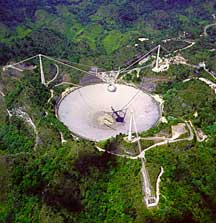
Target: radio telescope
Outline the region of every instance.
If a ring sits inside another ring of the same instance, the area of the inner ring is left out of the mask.
[[[102,83],[98,84],[93,84],[78,88],[72,91],[61,99],[57,107],[57,114],[59,118],[70,130],[73,134],[92,141],[99,141],[113,137],[121,133],[123,134],[127,134],[129,130],[130,120],[130,114],[133,110],[135,120],[137,124],[137,131],[140,132],[147,130],[156,124],[160,117],[160,107],[159,105],[152,96],[136,88],[130,86],[119,84],[115,84],[115,91],[109,91],[108,84],[106,83]]]
[[[15,69],[22,72],[26,66],[22,64],[33,59],[39,60],[40,75],[41,77],[41,83],[47,87],[52,82],[58,77],[59,71],[58,64],[84,73],[98,78],[104,83],[93,84],[87,85],[82,87],[72,83],[71,84],[78,87],[62,98],[57,106],[57,116],[69,129],[73,134],[92,141],[98,141],[114,137],[119,134],[127,134],[131,135],[130,117],[132,112],[137,128],[136,129],[138,133],[149,129],[155,125],[160,118],[161,113],[160,106],[154,98],[150,94],[146,93],[139,89],[126,85],[120,84],[116,84],[119,75],[126,72],[135,64],[149,56],[154,51],[158,48],[158,55],[160,51],[160,45],[151,50],[143,56],[139,58],[127,67],[116,71],[103,71],[95,69],[93,70],[87,71],[73,65],[68,62],[63,61],[41,54],[28,58],[16,63],[7,65],[2,70]],[[58,69],[54,78],[49,81],[46,81],[43,68],[43,59],[47,59],[55,64]],[[156,61],[156,67],[158,68],[160,62]]]

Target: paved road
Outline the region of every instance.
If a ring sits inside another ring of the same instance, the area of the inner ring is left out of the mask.
[[[176,142],[187,141],[185,140],[189,141],[193,140],[194,136],[193,131],[189,123],[189,122],[186,121],[186,124],[189,130],[190,134],[187,138],[179,139],[177,139],[167,138],[165,141],[157,143],[149,147],[141,152],[137,157],[140,158],[145,158],[145,152],[155,147],[168,144],[169,143],[174,143]]]

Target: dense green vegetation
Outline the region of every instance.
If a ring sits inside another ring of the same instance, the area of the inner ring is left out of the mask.
[[[97,222],[138,223],[184,223],[203,222],[214,223],[216,215],[215,183],[216,171],[215,167],[216,123],[216,95],[208,86],[198,80],[182,83],[185,78],[204,77],[213,80],[204,70],[182,65],[172,65],[168,71],[160,73],[153,73],[150,68],[142,69],[138,78],[135,71],[125,76],[124,80],[139,85],[143,78],[158,79],[157,87],[153,92],[161,95],[165,101],[163,115],[167,117],[168,123],[162,123],[140,135],[145,136],[152,136],[161,131],[169,133],[172,125],[190,119],[196,128],[201,128],[208,137],[205,142],[199,143],[195,140],[165,145],[148,151],[146,157],[149,174],[154,186],[161,165],[165,168],[160,187],[161,193],[159,206],[148,210],[144,205],[140,170],[141,161],[127,159],[96,151],[94,143],[84,140],[77,140],[71,136],[70,131],[56,118],[54,108],[61,94],[68,86],[52,87],[64,79],[78,84],[84,74],[59,66],[61,74],[57,80],[47,88],[41,84],[38,67],[33,71],[18,72],[9,70],[0,74],[0,90],[4,92],[5,98],[0,93],[0,222],[5,223],[13,222],[22,223],[68,222],[93,223]],[[84,69],[89,69],[93,64],[105,69],[116,69],[127,64],[154,47],[163,39],[177,37],[185,32],[185,38],[197,42],[194,46],[180,53],[191,63],[195,65],[204,60],[208,68],[216,72],[216,56],[215,52],[216,40],[214,27],[208,30],[208,36],[201,36],[204,26],[213,22],[212,14],[216,13],[216,3],[211,0],[175,0],[171,1],[147,0],[104,1],[100,0],[58,0],[30,1],[0,1],[0,61],[1,65],[41,53],[73,62],[79,62],[87,65]],[[117,148],[119,152],[132,151],[136,156],[138,152],[136,144],[122,142],[123,135],[98,144],[105,149],[113,151]],[[36,136],[31,126],[23,119],[15,116],[9,117],[7,109],[11,110],[19,108],[28,113],[38,130],[39,138],[36,151],[33,151]],[[175,40],[161,43],[170,51],[187,46],[185,42]],[[55,66],[44,59],[44,71],[47,79],[52,79],[55,72]],[[152,145],[153,141],[143,142],[142,149]],[[51,88],[55,90],[53,99],[48,103]],[[138,41],[139,37],[150,38],[144,42]],[[61,143],[61,132],[67,142]],[[35,59],[32,64],[38,64]],[[196,111],[198,116],[193,116]],[[81,69],[84,65],[78,65]]]
[[[31,1],[27,3],[22,0],[18,0],[15,5],[11,0],[6,3],[1,3],[2,12],[0,18],[0,24],[1,30],[0,34],[1,64],[3,64],[12,58],[18,57],[22,58],[26,56],[39,53],[43,53],[58,57],[71,59],[72,61],[81,60],[90,60],[92,64],[97,64],[105,68],[115,66],[123,65],[127,60],[140,52],[143,52],[143,43],[135,49],[132,49],[135,39],[142,36],[150,38],[148,45],[151,45],[151,40],[156,41],[166,37],[176,32],[176,36],[184,31],[188,32],[190,37],[198,37],[201,32],[204,25],[209,23],[216,7],[214,3],[210,0],[201,1],[197,0],[195,2],[175,0],[176,1],[160,1],[156,0],[152,1],[109,1],[71,1],[67,0],[61,1],[46,0],[41,2],[35,1]],[[125,47],[129,47],[128,50],[134,52],[129,54],[123,51]],[[112,57],[108,56],[112,53]],[[118,56],[121,55],[121,60]]]
[[[21,120],[13,118],[8,125],[1,125],[0,130],[0,135],[1,141],[0,143],[2,152],[3,151],[7,151],[10,153],[24,152],[28,151],[32,151],[32,148],[34,144],[34,135],[31,131]]]
[[[216,96],[212,90],[208,86],[201,82],[197,80],[192,80],[194,81],[187,82],[183,84],[181,82],[170,85],[164,92],[164,97],[165,101],[164,110],[165,115],[170,115],[176,117],[176,118],[193,119],[193,114],[197,111],[199,115],[195,121],[198,126],[204,128],[216,122],[216,118],[214,114],[215,112],[216,100]]]

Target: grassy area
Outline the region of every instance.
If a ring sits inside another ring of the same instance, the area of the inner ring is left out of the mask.
[[[108,35],[107,34],[103,40],[103,44],[105,51],[106,49],[107,54],[111,54],[120,47],[122,43],[124,40],[124,35],[120,32],[116,30],[111,31]]]
[[[7,114],[8,116],[7,112],[6,108],[7,109],[3,96],[2,98],[0,95],[0,105],[1,103],[0,110],[0,125],[4,123],[5,123],[5,122],[7,118]]]
[[[103,32],[104,31],[102,26],[100,25],[93,24],[85,28],[82,32],[78,32],[76,35],[76,40],[74,41],[78,42],[81,41],[86,40],[88,44],[92,50],[96,50],[99,40],[100,37]]]

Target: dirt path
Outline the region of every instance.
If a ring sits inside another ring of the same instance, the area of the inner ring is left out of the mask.
[[[208,36],[207,30],[211,27],[216,26],[216,23],[211,23],[213,24],[206,25],[204,28],[204,36]]]
[[[189,121],[190,124],[193,129],[194,132],[197,140],[198,142],[202,142],[206,140],[207,139],[207,135],[206,135],[202,132],[198,133],[197,129],[195,128],[191,121]]]
[[[68,141],[64,139],[64,136],[62,132],[60,132],[61,142],[61,144],[63,144],[67,142]]]
[[[178,49],[174,51],[173,52],[173,53],[180,52],[184,50],[188,49],[192,47],[196,44],[196,42],[187,40],[180,40],[187,43],[189,44],[189,45],[185,47]]]
[[[11,114],[21,118],[22,119],[33,128],[35,135],[35,144],[33,148],[34,151],[36,151],[37,145],[38,147],[39,139],[39,135],[36,127],[34,123],[28,114],[29,113],[27,113],[23,111],[19,108],[18,109],[14,109],[10,111]]]
[[[213,82],[205,78],[201,78],[203,77],[197,79],[203,82],[209,86],[215,93],[216,95],[216,84]]]
[[[50,102],[54,95],[54,90],[52,89],[50,89],[50,93],[51,93],[50,97],[47,102],[48,104]]]
[[[57,64],[53,64],[56,66],[56,73],[54,77],[53,76],[53,80],[52,78],[51,80],[47,82],[47,86],[57,78],[59,74],[59,66]]]
[[[169,143],[174,143],[184,141],[189,141],[193,140],[194,136],[192,128],[190,125],[189,121],[186,121],[185,123],[187,127],[189,130],[190,135],[188,137],[181,139],[166,138],[164,141],[157,143],[145,149],[137,156],[135,157],[140,158],[145,158],[145,153],[149,150],[156,147],[163,145],[165,145]]]
[[[210,71],[205,67],[204,66],[204,70],[209,74],[216,80],[216,73],[212,72],[214,71]]]
[[[5,97],[5,95],[0,89],[0,95],[1,93],[2,97]]]
[[[147,204],[147,207],[154,207],[158,205],[160,197],[160,188],[161,176],[163,175],[164,171],[163,167],[161,165],[161,170],[157,178],[156,185],[156,192],[155,201],[153,203]]]

